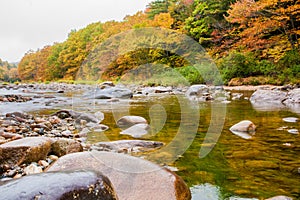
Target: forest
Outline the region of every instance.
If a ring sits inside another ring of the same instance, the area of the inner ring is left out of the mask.
[[[203,47],[213,59],[221,73],[224,83],[230,85],[249,84],[253,85],[264,84],[272,84],[276,85],[300,83],[300,55],[299,51],[300,35],[300,1],[296,0],[185,0],[154,0],[143,10],[131,16],[127,16],[121,21],[113,21],[92,23],[79,30],[71,30],[67,39],[63,42],[42,47],[36,51],[29,50],[18,64],[17,73],[15,68],[1,62],[0,73],[0,78],[4,79],[4,70],[9,73],[14,81],[18,71],[18,78],[23,81],[45,82],[50,81],[74,81],[80,67],[89,54],[95,50],[99,44],[114,35],[132,29],[138,29],[148,27],[159,27],[173,30],[191,37]],[[135,51],[120,56],[108,66],[108,70],[103,73],[103,79],[116,80],[124,75],[127,71],[147,62],[164,64],[176,70],[188,79],[190,83],[200,83],[204,81],[187,62],[178,55],[159,49],[148,48]]]

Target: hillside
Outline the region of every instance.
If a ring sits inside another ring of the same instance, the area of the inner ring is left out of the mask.
[[[119,22],[114,21],[93,23],[80,30],[72,30],[66,41],[47,46],[35,52],[30,51],[25,54],[18,66],[19,78],[24,81],[74,80],[81,65],[92,52],[103,42],[110,37],[128,30],[149,27],[160,27],[173,30],[188,35],[204,47],[213,58],[218,66],[225,83],[236,84],[263,84],[267,83],[274,84],[298,83],[300,79],[300,56],[299,52],[300,32],[300,2],[296,0],[238,0],[213,0],[209,1],[199,0],[156,0],[148,5],[145,12],[139,12],[132,16],[126,16],[123,21]],[[195,73],[185,60],[179,56],[161,49],[144,48],[121,55],[106,67],[110,71],[104,71],[102,78],[116,80],[129,70],[146,63],[160,63],[176,69],[192,83],[202,83],[203,79]]]

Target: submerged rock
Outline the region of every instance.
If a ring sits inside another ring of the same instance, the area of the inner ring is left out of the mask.
[[[122,154],[106,152],[101,152],[93,151],[91,152],[86,152],[70,154],[62,157],[50,167],[48,171],[59,171],[83,169],[90,169],[100,171],[107,176],[108,176],[114,186],[119,198],[123,200],[135,199],[162,200],[190,200],[191,198],[190,190],[181,178],[175,174],[148,161],[138,158]]]
[[[144,152],[149,151],[160,148],[161,147],[165,144],[161,142],[152,141],[138,140],[118,140],[120,141],[106,142],[100,142],[95,144],[90,148],[93,150],[103,151],[118,152],[120,153],[121,152],[127,153],[132,152]]]
[[[6,199],[22,200],[25,199],[42,199],[55,200],[59,199],[70,200],[76,199],[87,200],[117,200],[118,198],[111,183],[107,177],[103,176],[100,172],[86,171],[76,171],[74,172],[53,172],[31,175],[27,176],[14,180],[9,181],[2,185],[0,187],[1,198]]]
[[[29,137],[5,143],[1,145],[0,146],[0,161],[1,165],[7,164],[8,165],[19,165],[23,163],[24,162],[37,162],[40,160],[45,159],[49,151],[50,153],[52,140],[48,138],[44,137]]]
[[[119,134],[123,134],[132,136],[134,138],[140,138],[147,134],[148,134],[148,132],[150,128],[151,127],[147,124],[136,124],[132,126],[125,130],[124,130]]]
[[[292,123],[296,123],[299,119],[295,117],[286,117],[288,118],[283,118],[283,121]]]

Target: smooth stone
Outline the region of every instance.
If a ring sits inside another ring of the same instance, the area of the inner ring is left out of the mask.
[[[48,138],[44,137],[29,137],[25,138],[9,142],[0,145],[0,165],[8,164],[9,165],[19,165],[23,163],[24,162],[37,162],[46,158],[51,149],[52,140]]]
[[[290,129],[286,131],[290,132],[288,133],[295,134],[299,134],[299,130],[297,129]]]
[[[38,165],[32,164],[31,164],[24,169],[24,173],[27,175],[41,173],[43,172],[42,168],[37,166]]]
[[[147,120],[145,118],[138,116],[124,116],[120,118],[117,122],[117,124],[118,126],[124,128],[122,127],[126,128],[130,127],[136,124],[147,124]]]
[[[265,90],[262,89],[255,91],[250,98],[250,101],[255,110],[267,111],[280,110],[285,108],[285,107],[282,102],[287,98],[287,92],[276,90]]]
[[[274,196],[276,197],[272,197],[265,200],[294,200],[292,198],[285,196]]]
[[[48,171],[58,171],[88,169],[99,171],[109,177],[120,199],[125,200],[137,199],[174,200],[190,200],[191,198],[190,190],[181,178],[175,174],[157,165],[145,160],[135,157],[117,153],[93,151],[91,152],[86,152],[70,154],[63,156],[50,167]]]
[[[283,121],[292,123],[296,123],[299,119],[300,118],[292,117],[286,117],[288,118],[283,118]]]
[[[251,133],[255,132],[256,127],[253,122],[252,122],[248,120],[245,120],[241,121],[238,123],[234,125],[230,128],[231,131],[235,131],[242,132]]]
[[[285,99],[284,104],[299,104],[300,102],[300,88],[295,88],[297,89],[294,89],[288,92],[288,97],[289,98]]]
[[[116,98],[127,99],[132,97],[133,96],[133,92],[130,90],[124,87],[118,86],[114,87],[105,87],[102,89],[97,88],[94,93],[90,95],[92,98],[97,99],[109,99]]]
[[[0,186],[1,199],[12,199],[16,200],[31,199],[41,199],[54,200],[58,199],[71,200],[75,199],[96,200],[117,200],[118,198],[114,191],[113,187],[111,183],[107,177],[103,176],[100,172],[86,171],[76,171],[74,172],[53,172],[30,175],[19,178],[14,180],[8,181],[4,184]]]
[[[208,86],[200,84],[201,85],[194,85],[190,86],[186,93],[186,96],[190,97],[191,96],[198,96],[209,92],[209,90]]]
[[[152,141],[138,140],[118,140],[120,141],[104,142],[99,142],[95,144],[91,147],[93,150],[103,151],[118,152],[126,152],[124,153],[133,152],[144,152],[149,151],[160,148],[161,147],[165,144],[161,142]]]
[[[123,130],[120,134],[129,135],[133,137],[134,138],[140,138],[147,134],[148,134],[148,132],[150,128],[151,127],[147,124],[136,124],[132,126],[127,129]]]
[[[61,139],[56,140],[52,145],[52,152],[56,155],[60,157],[62,156],[70,153],[81,152],[83,151],[83,149],[82,145],[78,141],[71,139],[59,138]]]

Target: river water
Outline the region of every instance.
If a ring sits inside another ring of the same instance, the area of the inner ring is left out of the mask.
[[[299,121],[295,123],[283,122],[284,117],[300,117],[296,114],[284,109],[263,111],[255,110],[248,99],[237,100],[226,104],[226,117],[220,136],[211,152],[203,158],[199,158],[199,151],[204,146],[212,146],[214,142],[210,143],[204,142],[212,117],[212,103],[197,103],[197,110],[195,104],[183,105],[181,98],[174,95],[159,95],[145,98],[137,97],[133,101],[107,105],[99,101],[94,108],[104,111],[105,117],[103,124],[109,125],[110,129],[104,133],[89,133],[88,142],[93,143],[105,140],[133,139],[132,137],[120,134],[120,130],[116,125],[116,120],[120,116],[128,114],[145,117],[155,129],[146,139],[164,142],[171,147],[158,152],[150,152],[151,156],[141,155],[162,165],[167,164],[179,170],[175,172],[182,177],[191,188],[193,192],[193,199],[224,199],[238,197],[263,199],[278,195],[287,195],[296,199],[300,197],[300,161],[299,157],[300,149],[300,135],[288,133],[287,129],[300,129]],[[248,140],[235,135],[229,131],[230,127],[242,120],[251,120],[257,127],[255,135]],[[187,133],[180,133],[179,128],[182,123],[190,123],[191,129],[197,125],[197,131],[193,133],[185,128],[180,130]],[[184,117],[181,112],[199,112],[199,119],[195,120],[197,116],[193,113]],[[243,92],[245,97],[249,97],[252,92]],[[189,122],[182,122],[184,120]]]
[[[216,110],[212,102],[191,102],[182,95],[159,94],[146,96],[136,96],[130,100],[121,100],[117,102],[109,102],[105,100],[92,100],[72,94],[65,94],[58,98],[63,98],[56,105],[48,108],[39,104],[16,107],[17,111],[26,107],[25,111],[42,109],[44,113],[51,113],[55,109],[66,108],[86,112],[102,111],[106,116],[102,123],[109,126],[109,130],[101,133],[97,132],[88,133],[87,143],[91,144],[102,141],[113,141],[123,139],[134,139],[130,136],[120,134],[121,130],[116,124],[117,119],[125,115],[137,115],[146,118],[151,126],[150,134],[146,135],[143,139],[165,142],[165,146],[161,149],[136,155],[175,169],[177,174],[182,177],[191,188],[193,195],[193,200],[238,199],[262,199],[283,194],[299,200],[300,196],[300,139],[298,134],[292,134],[287,131],[291,129],[300,129],[299,121],[294,123],[282,121],[286,117],[299,117],[299,115],[283,108],[279,109],[256,110],[247,99],[252,93],[248,91],[244,91],[242,99],[216,105],[222,109]],[[255,135],[250,139],[244,139],[230,132],[228,128],[242,120],[251,120],[257,127]],[[208,133],[209,128],[214,125],[221,126],[220,131],[214,134]],[[208,155],[200,157],[199,153],[202,148],[209,148]],[[14,111],[12,104],[8,107],[2,106],[1,112]],[[67,95],[71,100],[64,100]]]

